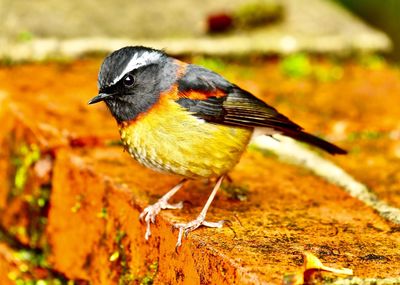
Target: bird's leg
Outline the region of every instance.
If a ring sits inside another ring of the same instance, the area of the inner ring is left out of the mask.
[[[174,204],[169,204],[168,201],[184,184],[187,180],[188,179],[183,179],[179,183],[157,201],[155,204],[147,206],[140,215],[139,217],[140,219],[145,221],[147,226],[145,235],[145,239],[148,240],[151,234],[150,225],[150,223],[155,223],[155,219],[159,212],[164,209],[180,209],[183,207],[183,203],[181,202]]]
[[[222,228],[224,221],[212,222],[205,221],[205,219],[208,209],[212,202],[218,190],[219,189],[224,178],[222,175],[217,181],[206,203],[198,217],[192,221],[187,223],[183,223],[175,224],[174,227],[179,229],[178,239],[176,244],[176,248],[182,245],[182,240],[183,236],[187,236],[188,233],[196,229],[201,226],[211,227],[216,228]]]

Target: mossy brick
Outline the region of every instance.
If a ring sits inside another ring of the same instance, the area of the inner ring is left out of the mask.
[[[55,76],[64,77],[68,71],[55,64],[50,64],[45,67],[33,65],[13,67],[0,70],[1,85],[0,98],[1,103],[0,112],[0,118],[2,122],[2,131],[0,135],[0,189],[0,211],[1,215],[0,224],[23,243],[35,246],[38,241],[41,229],[46,221],[46,217],[41,217],[38,212],[46,212],[46,202],[43,196],[51,184],[51,169],[47,170],[48,174],[36,173],[41,169],[35,169],[42,162],[51,166],[52,160],[57,149],[100,144],[117,139],[117,131],[112,127],[116,126],[111,122],[105,123],[106,128],[100,128],[96,131],[87,133],[94,121],[99,121],[99,112],[90,113],[82,121],[66,114],[70,113],[81,112],[86,103],[76,104],[77,98],[68,94],[61,84],[57,87],[49,81],[47,73],[36,72],[35,68],[44,68],[53,72]],[[28,74],[35,74],[35,80],[26,85],[23,80],[19,80],[12,75],[15,68],[23,76],[31,76]],[[58,94],[56,105],[51,102],[53,91]],[[71,80],[73,86],[85,88],[79,81]],[[87,85],[86,88],[90,89],[94,86]]]
[[[246,189],[246,199],[239,200],[221,191],[213,203],[207,218],[212,221],[226,219],[226,226],[221,229],[199,229],[189,235],[179,250],[175,251],[177,232],[172,229],[173,223],[187,221],[196,217],[213,186],[201,181],[192,181],[174,197],[174,201],[187,201],[182,211],[163,211],[152,228],[153,235],[147,243],[144,239],[145,226],[138,220],[139,213],[147,205],[155,201],[177,182],[179,178],[153,172],[138,165],[120,147],[110,143],[118,140],[117,128],[104,106],[87,107],[86,102],[96,91],[95,83],[99,60],[87,60],[62,65],[50,64],[31,64],[0,69],[0,82],[8,103],[0,106],[0,114],[5,131],[0,134],[1,155],[0,166],[1,173],[0,204],[3,210],[0,219],[3,224],[11,213],[21,213],[20,222],[30,218],[22,209],[22,204],[8,204],[7,200],[13,181],[7,173],[12,173],[11,157],[18,145],[38,145],[41,159],[48,154],[52,160],[52,173],[48,181],[40,179],[30,167],[25,192],[37,185],[52,185],[48,211],[44,214],[48,221],[44,232],[49,248],[47,260],[54,269],[73,279],[89,280],[94,284],[117,284],[125,281],[186,284],[279,283],[287,272],[297,271],[302,263],[302,253],[307,250],[313,252],[327,265],[352,268],[358,277],[394,277],[400,275],[400,233],[397,226],[385,220],[370,208],[347,194],[341,189],[302,169],[280,162],[274,157],[249,149],[231,175],[238,189]],[[395,160],[399,142],[392,138],[398,125],[399,108],[388,108],[383,98],[397,107],[399,99],[391,95],[400,89],[399,72],[384,66],[382,70],[372,70],[353,64],[343,65],[343,78],[333,82],[317,82],[313,79],[287,80],[276,62],[254,67],[254,79],[240,81],[240,68],[228,71],[245,87],[259,91],[261,97],[266,98],[285,113],[304,124],[307,129],[317,133],[324,129],[331,136],[345,136],[342,143],[352,151],[349,156],[332,159],[377,191],[379,196],[398,207],[399,199],[392,192],[396,189],[398,164]],[[372,140],[364,136],[353,136],[346,141],[346,134],[362,131],[365,126],[384,134]],[[344,121],[345,130],[335,128],[339,118]],[[347,106],[353,106],[355,102],[365,102],[345,112]],[[274,82],[274,85],[260,86],[261,82]],[[337,93],[348,95],[337,101]],[[35,81],[25,80],[35,73]],[[362,153],[352,150],[357,146],[362,149]]]

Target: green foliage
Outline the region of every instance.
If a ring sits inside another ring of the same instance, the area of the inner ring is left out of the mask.
[[[249,64],[249,60],[247,57],[246,59],[238,57],[238,56],[230,58],[226,57],[222,58],[215,57],[199,56],[194,56],[192,59],[192,63],[202,66],[215,72],[220,74],[230,81],[234,82],[238,80],[238,78],[243,79],[252,79],[254,75],[254,69],[252,64]]]
[[[16,65],[18,62],[10,57],[11,56],[4,55],[4,56],[0,58],[0,66],[8,67]]]
[[[368,54],[370,55],[365,55],[360,57],[359,60],[360,64],[365,67],[369,69],[375,70],[379,70],[383,68],[385,65],[385,60],[382,56],[375,54]]]
[[[228,66],[222,59],[214,57],[196,56],[195,56],[192,61],[195,64],[202,66],[218,73],[223,73],[226,69],[227,71]]]
[[[17,40],[18,42],[22,42],[23,43],[32,41],[34,39],[34,35],[31,32],[27,31],[21,31],[17,36]]]
[[[296,54],[290,55],[286,57],[281,61],[280,66],[281,72],[285,75],[289,77],[298,78],[303,78],[308,76],[311,74],[312,70],[311,62],[309,58],[306,54],[302,53],[300,53]]]
[[[320,82],[329,82],[336,81],[342,78],[343,74],[343,68],[338,65],[330,65],[328,66],[317,66],[313,67],[313,75],[315,79],[316,80]]]
[[[343,68],[337,63],[333,61],[330,61],[322,63],[314,63],[308,55],[304,53],[296,53],[288,56],[282,59],[280,63],[280,69],[282,73],[286,76],[291,78],[302,79],[311,79],[315,80],[319,82],[330,82],[340,80],[343,76]]]

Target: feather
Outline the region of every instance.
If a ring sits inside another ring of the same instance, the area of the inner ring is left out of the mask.
[[[300,141],[316,146],[332,154],[344,154],[346,151],[330,143],[310,134],[304,132],[302,127],[295,123],[272,107],[267,104],[250,93],[229,82],[219,75],[202,67],[194,65],[189,65],[185,73],[178,81],[178,86],[179,98],[177,102],[195,116],[201,118],[210,123],[238,126],[249,128],[261,127],[271,129]]]

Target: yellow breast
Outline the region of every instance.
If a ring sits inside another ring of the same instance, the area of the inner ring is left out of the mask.
[[[188,111],[171,99],[163,99],[145,114],[130,122],[120,124],[120,133],[122,141],[129,153],[142,164],[155,170],[172,173],[191,178],[219,176],[226,173],[233,168],[240,158],[248,143],[252,133],[252,129],[241,128],[208,123],[189,114]]]

